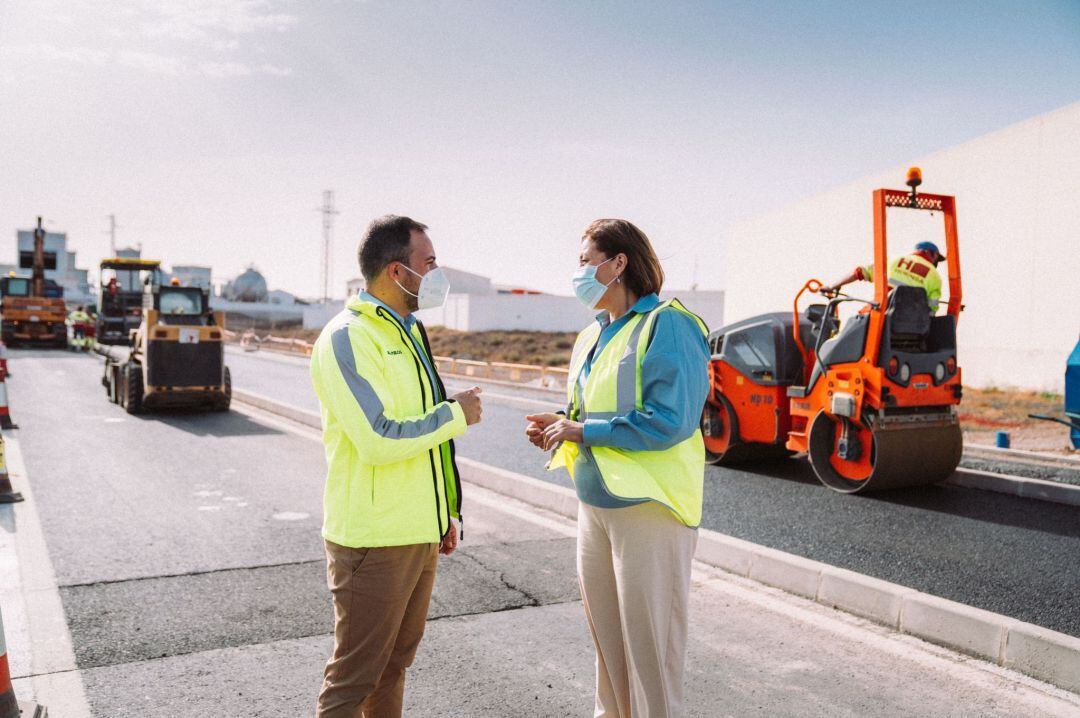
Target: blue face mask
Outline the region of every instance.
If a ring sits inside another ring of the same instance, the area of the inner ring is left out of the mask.
[[[572,283],[575,294],[580,301],[590,309],[594,309],[606,292],[609,286],[616,281],[617,277],[607,284],[603,284],[596,277],[597,269],[613,259],[614,257],[595,265],[587,264],[579,268],[573,276]]]

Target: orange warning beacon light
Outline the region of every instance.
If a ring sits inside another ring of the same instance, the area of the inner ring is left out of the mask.
[[[907,172],[906,184],[913,189],[922,184],[922,175],[920,167],[914,167],[909,168]]]

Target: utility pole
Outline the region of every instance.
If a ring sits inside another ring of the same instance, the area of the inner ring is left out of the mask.
[[[329,291],[331,267],[331,247],[334,216],[340,213],[334,207],[334,190],[324,190],[323,195],[323,203],[320,209],[322,216],[324,251],[322,271],[322,301],[325,303],[329,301]]]
[[[116,257],[116,231],[117,227],[115,215],[111,213],[108,217],[110,224],[109,232],[110,238],[110,257]]]

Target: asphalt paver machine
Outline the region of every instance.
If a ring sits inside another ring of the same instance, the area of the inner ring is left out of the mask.
[[[956,408],[962,397],[961,372],[957,362],[956,325],[963,305],[955,203],[953,196],[917,193],[922,173],[915,167],[908,172],[908,190],[877,189],[873,193],[874,241],[873,300],[824,291],[820,280],[809,279],[795,296],[792,311],[762,315],[727,326],[711,334],[710,392],[701,423],[709,462],[716,464],[759,461],[805,452],[819,480],[829,488],[846,493],[938,483],[952,474],[961,459],[963,440]],[[889,208],[938,213],[943,217],[949,293],[946,312],[936,317],[922,287],[890,286],[886,215]],[[859,312],[840,325],[838,308],[847,302],[860,306]],[[806,294],[821,294],[827,301],[800,309],[800,302]]]
[[[129,345],[131,333],[141,324],[143,306],[143,289],[148,284],[157,284],[161,282],[160,261],[140,258],[113,257],[102,260],[99,266],[101,282],[100,291],[100,305],[96,320],[96,340],[99,344],[118,345]]]
[[[132,335],[130,350],[125,356],[117,356],[116,349],[107,354],[103,382],[111,401],[119,404],[133,415],[149,409],[176,407],[200,407],[227,412],[231,401],[231,377],[224,360],[224,312],[210,310],[208,289],[181,286],[174,281],[166,286],[149,281],[144,287],[141,323]]]

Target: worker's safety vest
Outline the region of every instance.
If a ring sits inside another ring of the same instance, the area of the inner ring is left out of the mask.
[[[664,505],[686,526],[697,527],[701,519],[705,456],[701,430],[695,430],[694,434],[670,448],[654,451],[631,451],[613,447],[587,447],[571,442],[563,442],[554,453],[548,469],[566,467],[573,479],[575,461],[582,451],[590,453],[599,469],[604,488],[613,496],[625,499],[648,499]],[[644,408],[642,393],[642,363],[651,340],[653,327],[660,311],[679,311],[693,318],[703,334],[707,336],[707,329],[703,322],[676,300],[668,300],[647,313],[634,314],[594,358],[581,396],[578,379],[587,357],[597,343],[602,327],[595,321],[579,334],[573,350],[568,380],[568,417],[581,422],[591,419],[610,420]]]
[[[931,262],[918,254],[910,254],[893,260],[889,268],[888,281],[891,286],[909,286],[922,288],[926,291],[931,311],[935,313],[938,307],[942,291],[942,280],[940,274]],[[863,278],[867,281],[873,281],[873,266],[861,267]]]
[[[436,374],[434,383],[423,364],[432,362],[422,328],[418,322],[407,328],[383,306],[355,297],[324,329],[313,347],[310,372],[320,403],[327,468],[324,496],[323,538],[347,547],[374,547],[434,543],[448,532],[451,517],[460,518],[460,483],[451,440],[467,430],[462,405],[443,399],[444,389]]]

